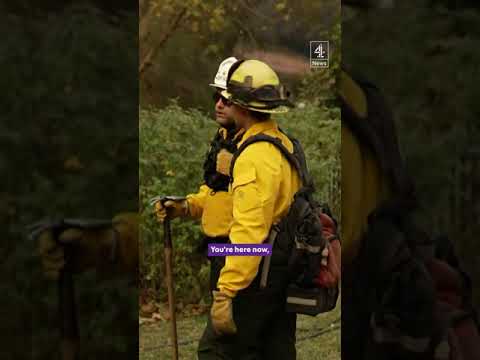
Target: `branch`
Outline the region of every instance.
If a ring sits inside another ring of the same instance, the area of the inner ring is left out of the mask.
[[[173,21],[171,27],[164,34],[160,41],[151,47],[147,54],[143,59],[140,64],[139,69],[139,76],[141,77],[146,70],[152,65],[152,60],[157,54],[160,48],[162,48],[167,41],[173,34],[179,26],[181,21],[184,17],[188,9],[185,7],[178,13],[176,17]]]
[[[248,11],[255,16],[261,19],[270,23],[274,22],[273,21],[272,17],[269,17],[259,12],[252,9],[248,4],[241,0],[240,1],[236,2],[241,5],[244,9]],[[258,8],[259,2],[256,3],[256,4]]]
[[[258,43],[254,36],[250,30],[247,26],[243,26],[245,25],[243,24],[248,22],[243,19],[243,21],[240,21],[236,19],[232,18],[233,22],[242,30],[245,31],[251,40],[253,44],[258,45]]]
[[[139,30],[139,38],[140,44],[144,43],[149,35],[150,34],[149,27],[150,22],[149,21],[153,16],[154,11],[156,7],[154,3],[150,2],[145,3],[147,4],[144,3],[142,12],[140,15]]]

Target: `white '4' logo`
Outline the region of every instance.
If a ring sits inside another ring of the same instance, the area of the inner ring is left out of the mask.
[[[314,49],[314,53],[318,55],[317,57],[320,58],[324,58],[326,54],[326,52],[323,48],[323,44],[319,44],[315,50]]]

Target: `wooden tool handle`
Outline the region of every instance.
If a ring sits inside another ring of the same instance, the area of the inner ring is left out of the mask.
[[[75,296],[73,278],[71,272],[67,270],[63,270],[58,281],[58,300],[60,323],[61,345],[62,360],[78,360],[79,331],[78,326],[75,303]]]
[[[168,296],[169,309],[171,325],[171,330],[173,358],[174,360],[178,360],[178,342],[177,338],[176,317],[175,294],[174,295],[173,275],[172,252],[172,245],[170,224],[170,220],[168,216],[167,216],[164,222],[164,252],[166,275],[166,280]]]

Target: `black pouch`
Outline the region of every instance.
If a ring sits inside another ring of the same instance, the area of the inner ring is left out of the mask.
[[[301,314],[313,316],[333,310],[336,305],[339,293],[338,287],[330,288],[306,288],[300,287],[295,284],[290,284],[287,289],[286,307],[286,311]]]

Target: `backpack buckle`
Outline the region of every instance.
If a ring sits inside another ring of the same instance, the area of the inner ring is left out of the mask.
[[[260,289],[264,289],[266,287],[269,273],[269,271],[271,264],[271,258],[272,254],[270,254],[264,258],[264,261],[262,267],[262,271],[260,281]],[[272,253],[273,253],[273,247],[277,236],[280,231],[280,229],[278,225],[274,223],[271,227],[267,242],[265,243],[271,245],[272,249]]]

